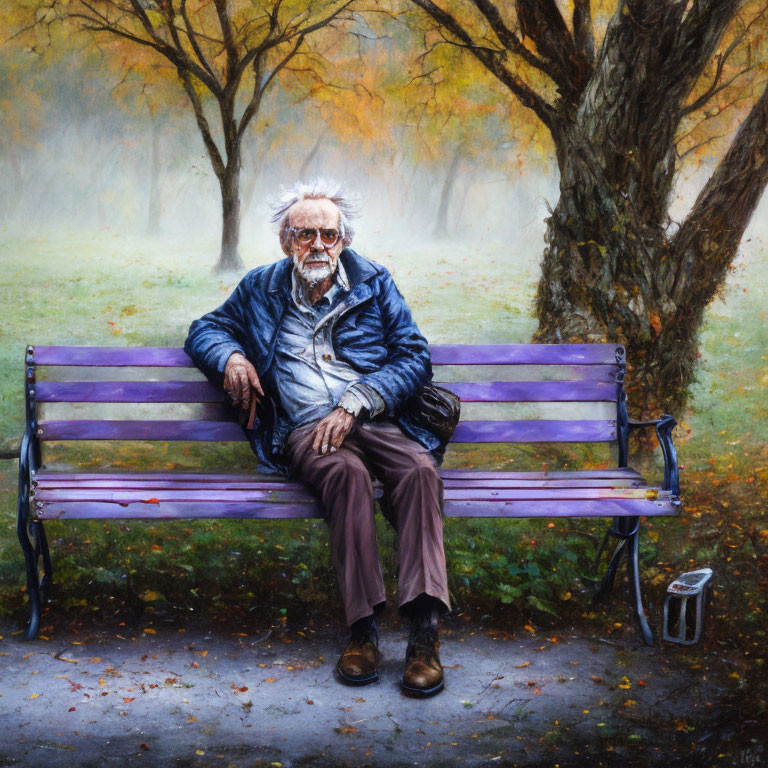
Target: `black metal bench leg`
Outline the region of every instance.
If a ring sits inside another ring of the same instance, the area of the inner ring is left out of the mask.
[[[40,554],[43,562],[43,577],[40,583],[40,588],[43,599],[47,601],[53,582],[53,571],[49,548],[45,531],[42,521],[38,520],[33,524]]]
[[[593,602],[598,602],[604,599],[613,588],[620,561],[627,543],[627,539],[621,539],[617,545],[607,567],[606,572],[593,598]]]
[[[34,639],[38,632],[40,621],[41,612],[40,583],[38,567],[38,546],[33,546],[30,541],[29,532],[26,525],[20,524],[17,529],[18,537],[25,557],[27,584],[27,593],[29,598],[31,612],[29,622],[25,634],[25,639],[30,640]]]
[[[654,646],[654,638],[645,614],[643,606],[639,573],[639,530],[631,537],[628,555],[628,568],[632,591],[633,600],[636,614],[645,644],[650,646]]]

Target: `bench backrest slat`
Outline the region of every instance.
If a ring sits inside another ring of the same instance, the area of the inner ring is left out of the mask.
[[[621,348],[614,344],[590,344],[586,345],[568,344],[502,344],[498,345],[430,345],[433,365],[617,365],[616,351]],[[37,365],[64,366],[120,366],[195,367],[191,360],[182,349],[163,347],[93,347],[71,346],[35,346],[34,359]]]
[[[39,423],[38,436],[41,441],[104,440],[194,441],[245,441],[245,435],[235,421],[206,421],[120,420],[70,420],[44,421]],[[596,442],[616,440],[615,420],[588,420],[582,421],[542,420],[488,421],[460,421],[451,442],[483,443],[488,442]]]
[[[223,392],[208,382],[65,382],[43,381],[36,386],[36,400],[42,403],[65,403],[88,402],[111,403],[214,403],[223,402]],[[449,382],[441,385],[456,393],[463,402],[614,402],[617,398],[617,388],[614,382],[584,381],[540,381],[518,382],[495,381],[491,382]]]
[[[617,439],[615,406],[621,390],[624,349],[616,344],[569,345],[432,345],[431,352],[438,383],[443,369],[447,378],[479,379],[444,382],[468,406],[452,440],[457,443],[606,442]],[[182,349],[162,347],[97,347],[41,346],[28,349],[27,365],[46,367],[46,380],[35,382],[32,374],[29,387],[34,404],[40,403],[36,433],[40,441],[109,440],[241,442],[246,438],[219,388],[206,381],[152,381],[161,377],[151,369],[167,368],[186,369],[195,367]],[[110,378],[108,369],[131,368],[126,376],[144,380],[125,381],[78,381],[56,380],[56,366],[87,372],[87,376]],[[532,419],[531,409],[509,413],[514,403],[551,403],[544,418]],[[183,404],[155,414],[141,409],[172,403]],[[115,404],[102,406],[77,406],[72,403]],[[120,403],[143,404],[136,410]],[[183,375],[169,372],[164,378]],[[572,409],[555,404],[574,404]],[[532,375],[543,380],[527,381]]]

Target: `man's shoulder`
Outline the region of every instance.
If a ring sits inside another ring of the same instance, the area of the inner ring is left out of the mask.
[[[347,246],[342,253],[342,261],[347,275],[351,282],[356,283],[373,279],[378,279],[391,280],[391,276],[389,270],[384,266],[380,264],[362,256]]]
[[[243,277],[241,282],[244,287],[251,291],[255,290],[262,291],[272,290],[278,287],[284,280],[288,279],[290,272],[290,262],[286,257],[275,262],[259,266],[251,270]]]

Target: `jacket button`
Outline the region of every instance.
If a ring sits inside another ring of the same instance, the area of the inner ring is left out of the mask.
[[[322,357],[323,360],[326,361],[330,361],[332,358],[330,354],[328,353],[324,353]]]

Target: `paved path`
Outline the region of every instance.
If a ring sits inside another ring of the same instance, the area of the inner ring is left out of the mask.
[[[415,700],[404,697],[398,687],[406,638],[404,627],[382,627],[380,645],[385,658],[379,683],[355,689],[338,684],[331,671],[345,640],[342,630],[331,626],[285,632],[237,633],[216,628],[153,626],[101,628],[88,635],[62,631],[46,640],[25,643],[15,626],[0,622],[0,766],[238,766],[408,766],[581,765],[589,761],[594,765],[670,765],[669,756],[702,751],[701,741],[715,722],[719,701],[739,683],[731,668],[714,656],[702,667],[677,648],[646,649],[631,636],[606,643],[565,634],[551,635],[523,629],[515,636],[463,626],[441,632],[441,655],[446,668],[446,689],[433,699]]]

